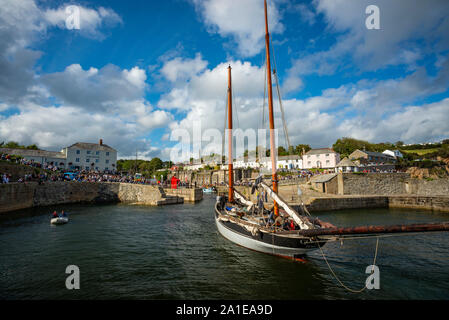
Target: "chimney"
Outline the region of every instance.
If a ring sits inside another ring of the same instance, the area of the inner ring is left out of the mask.
[[[103,145],[103,140],[101,138],[99,141],[100,146],[101,145]]]

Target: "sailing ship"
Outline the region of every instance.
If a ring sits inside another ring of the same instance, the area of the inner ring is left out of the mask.
[[[341,239],[347,236],[373,235],[382,233],[441,231],[449,231],[449,223],[423,224],[388,226],[367,226],[347,228],[340,228],[311,216],[304,204],[300,207],[301,213],[293,209],[278,193],[278,181],[276,169],[276,151],[274,131],[273,97],[272,90],[270,53],[270,38],[268,27],[267,1],[264,0],[265,22],[265,40],[269,115],[272,180],[271,186],[264,182],[261,175],[257,178],[252,188],[252,192],[258,191],[259,198],[256,204],[248,200],[233,187],[232,141],[232,89],[231,66],[228,67],[228,99],[227,103],[228,125],[228,196],[218,196],[215,205],[215,221],[219,233],[229,240],[241,246],[260,252],[295,259],[299,259],[309,251],[320,248],[331,240]],[[273,201],[273,206],[268,209],[264,206],[264,197],[270,197]]]

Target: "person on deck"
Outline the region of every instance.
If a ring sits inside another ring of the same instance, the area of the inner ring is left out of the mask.
[[[57,218],[58,216],[57,212],[55,210],[52,215],[54,217],[52,218]]]

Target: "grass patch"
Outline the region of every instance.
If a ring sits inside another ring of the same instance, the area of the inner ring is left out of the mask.
[[[430,153],[436,152],[439,151],[440,148],[431,148],[429,149],[424,149],[406,150],[401,150],[401,152],[408,153],[415,153],[419,155],[424,155]]]

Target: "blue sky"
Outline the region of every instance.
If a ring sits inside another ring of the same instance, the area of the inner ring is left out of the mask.
[[[264,84],[263,0],[72,1],[0,0],[0,141],[12,140],[26,144],[36,143],[43,148],[55,150],[78,141],[94,142],[101,138],[119,151],[120,157],[132,156],[138,148],[139,156],[149,158],[156,156],[167,159],[175,142],[170,140],[170,133],[177,129],[192,130],[193,121],[201,121],[203,129],[214,128],[223,129],[226,87],[226,66],[232,64],[235,105],[240,127],[257,129],[261,122]],[[374,142],[402,140],[407,143],[434,141],[449,137],[449,1],[363,0],[325,0],[303,1],[271,0],[269,4],[270,29],[290,136],[293,144],[306,143],[316,147],[329,147],[340,137],[349,136]],[[364,12],[368,5],[377,5],[380,11],[380,30],[368,30],[364,23],[369,15]],[[66,28],[67,5],[76,5],[80,10],[80,30],[70,30]],[[276,125],[280,126],[280,116],[277,112]]]

